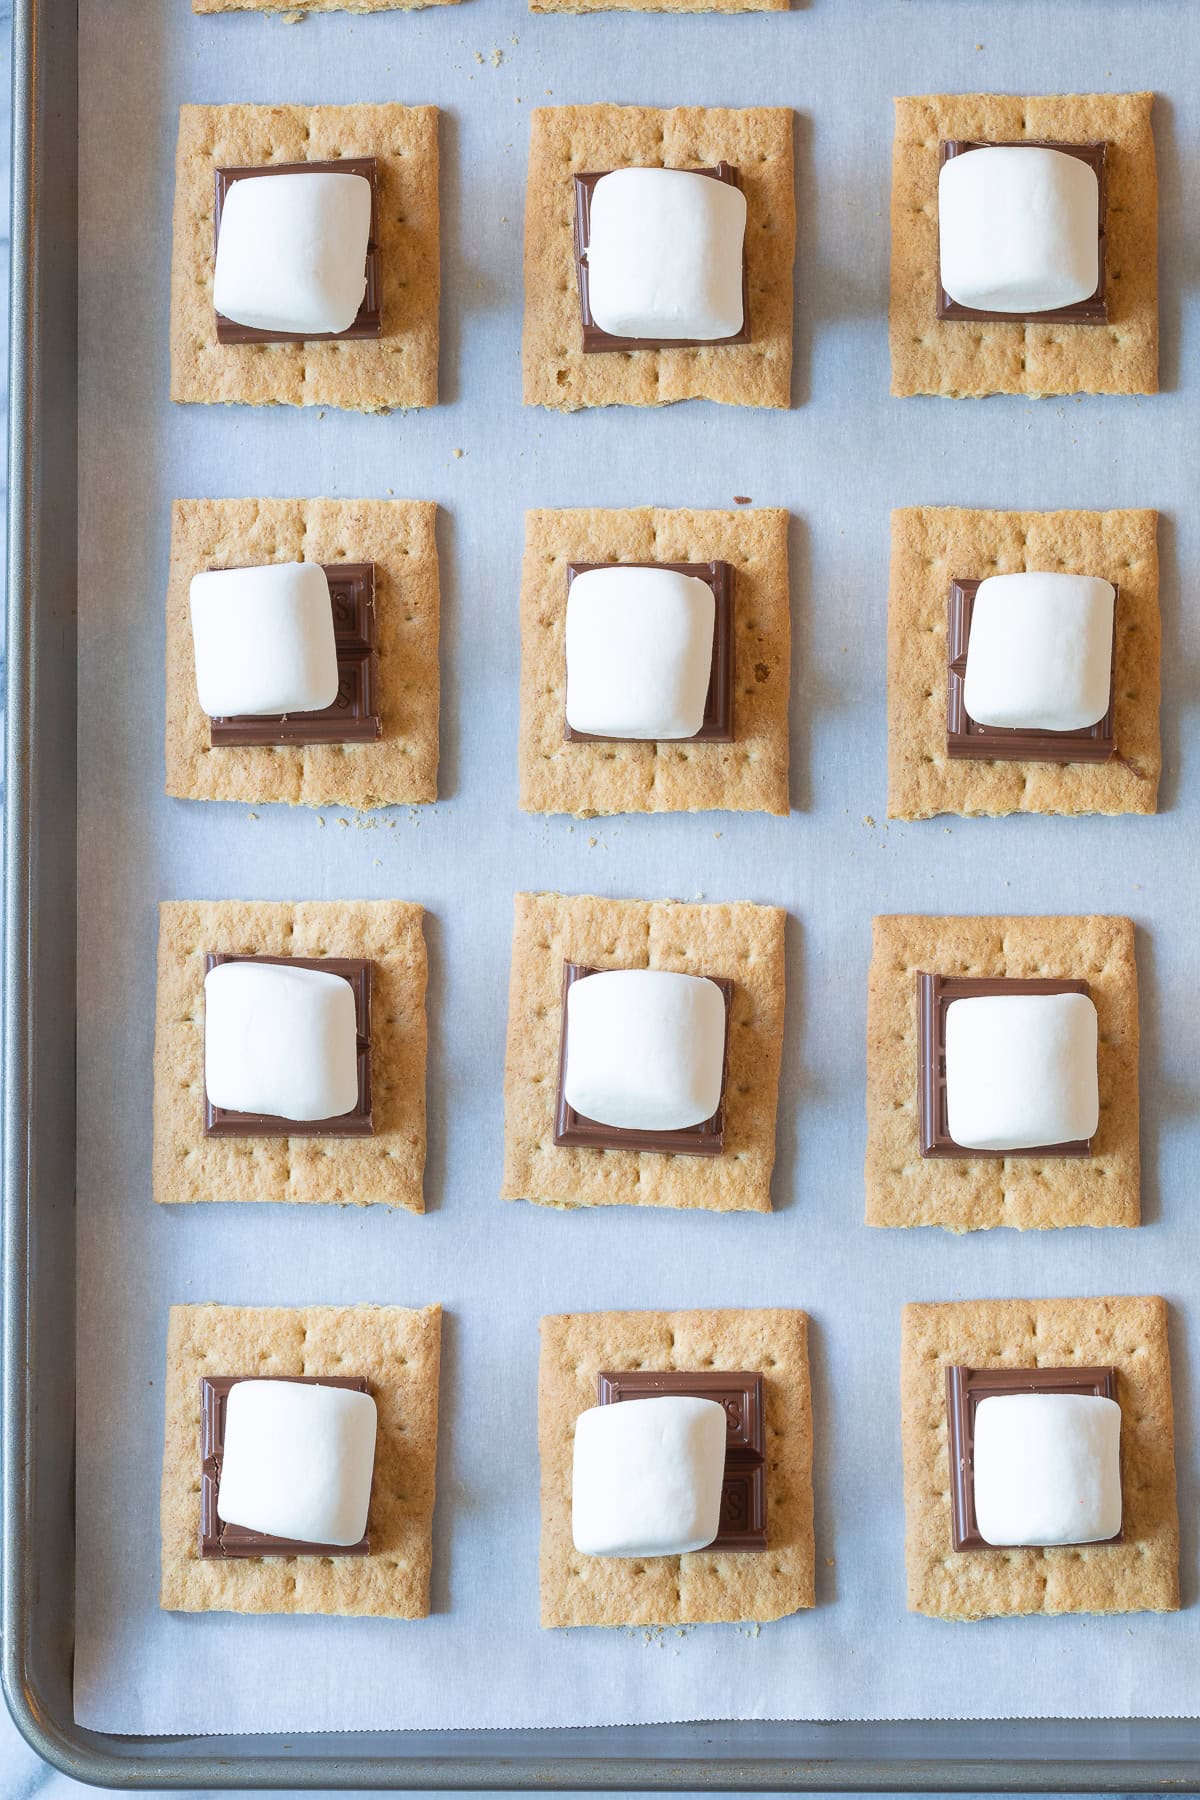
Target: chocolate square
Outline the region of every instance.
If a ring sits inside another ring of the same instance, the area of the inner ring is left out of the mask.
[[[670,1395],[717,1400],[725,1408],[727,1429],[725,1464],[718,1535],[706,1549],[745,1552],[764,1551],[767,1547],[766,1500],[766,1450],[763,1381],[761,1372],[730,1372],[710,1370],[698,1372],[638,1370],[600,1373],[597,1379],[598,1405]]]
[[[382,334],[381,289],[381,262],[378,238],[379,183],[376,157],[216,168],[214,178],[214,258],[219,237],[222,209],[227,192],[235,181],[300,173],[330,173],[353,174],[365,177],[371,185],[371,217],[366,263],[366,290],[357,316],[347,329],[338,333],[315,333],[307,335],[271,331],[245,326],[215,312],[217,342],[224,345],[296,343],[335,340],[342,341],[379,338]]]
[[[725,1088],[728,1076],[728,1044],[734,983],[730,978],[709,977],[721,991],[725,1000],[725,1063],[720,1104],[712,1118],[697,1125],[672,1132],[612,1127],[586,1118],[568,1105],[564,1092],[567,1044],[567,994],[573,982],[603,971],[564,960],[563,971],[556,1108],[553,1140],[554,1146],[641,1151],[663,1154],[714,1156],[722,1154],[724,1143]]]
[[[603,170],[574,175],[575,216],[574,223],[574,247],[582,326],[582,346],[584,354],[657,348],[666,349],[745,344],[751,341],[748,278],[744,242],[742,261],[743,325],[737,333],[724,338],[695,340],[621,337],[609,334],[596,324],[590,311],[587,258],[587,249],[590,238],[590,209],[594,188],[603,175],[617,171]],[[740,182],[737,167],[722,161],[713,167],[678,171],[702,175],[739,188]]]
[[[987,1543],[979,1534],[974,1503],[974,1418],[979,1401],[990,1396],[1018,1394],[1078,1394],[1117,1399],[1117,1369],[1112,1366],[1022,1369],[1006,1368],[977,1369],[950,1365],[946,1366],[948,1438],[951,1490],[951,1522],[953,1550],[1013,1548]],[[1123,1530],[1104,1542],[1120,1542]]]
[[[567,565],[568,590],[576,576],[591,570],[616,567],[658,568],[698,578],[710,586],[714,595],[715,613],[711,668],[703,720],[700,729],[689,738],[660,741],[687,743],[706,741],[729,742],[734,740],[734,718],[733,670],[734,662],[733,616],[734,568],[722,560],[704,563],[638,562],[597,563],[573,562]],[[656,740],[612,738],[605,735],[576,731],[566,720],[564,715],[563,740],[571,742],[652,742]]]
[[[1091,1155],[1091,1140],[1007,1150],[968,1149],[958,1145],[948,1134],[946,1100],[946,1010],[952,1001],[967,998],[1019,995],[1089,994],[1087,981],[1080,980],[952,977],[920,971],[916,972],[918,1023],[918,1122],[920,1155],[924,1158],[942,1157],[968,1160],[1026,1158],[1084,1158]]]
[[[1036,139],[982,141],[952,139],[939,142],[938,170],[951,158],[979,149],[997,147],[1036,147],[1054,149],[1084,161],[1095,171],[1098,183],[1098,283],[1093,295],[1064,307],[1029,314],[973,309],[951,299],[940,283],[940,233],[939,238],[936,317],[941,320],[1003,321],[1037,323],[1105,324],[1109,320],[1106,298],[1106,201],[1105,170],[1107,143],[1075,144]]]
[[[383,734],[377,699],[377,639],[374,562],[321,565],[329,583],[339,681],[338,698],[327,708],[284,715],[239,715],[210,718],[210,743],[215,747],[374,742]]]
[[[371,1072],[371,1019],[372,963],[364,958],[312,958],[260,955],[207,954],[204,973],[227,962],[258,962],[314,970],[342,977],[349,982],[354,994],[358,1035],[358,1100],[354,1110],[327,1120],[296,1121],[275,1115],[244,1113],[215,1106],[205,1093],[204,1133],[205,1137],[357,1137],[373,1135]]]
[[[221,1521],[216,1508],[224,1451],[226,1404],[230,1390],[241,1380],[293,1381],[302,1385],[317,1385],[369,1392],[366,1377],[306,1377],[248,1375],[201,1377],[201,1467],[199,1556],[203,1559],[215,1559],[305,1555],[330,1556],[366,1556],[370,1549],[369,1533],[355,1544],[347,1546],[305,1542],[280,1538]]]
[[[952,760],[1024,760],[1060,764],[1075,762],[1099,763],[1109,760],[1116,749],[1114,733],[1116,644],[1115,611],[1120,592],[1114,583],[1114,627],[1108,710],[1094,726],[1061,732],[1042,728],[1005,728],[980,724],[971,718],[965,708],[965,679],[971,620],[981,578],[953,578],[950,584],[947,643],[948,668],[947,755]]]

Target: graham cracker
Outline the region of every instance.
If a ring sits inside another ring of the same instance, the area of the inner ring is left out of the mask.
[[[1153,393],[1158,390],[1157,183],[1151,116],[1153,94],[1144,93],[1017,96],[989,94],[930,95],[897,99],[891,210],[891,290],[889,326],[893,395],[936,394],[962,398],[992,394]],[[938,143],[948,138],[1016,142],[1026,138],[1071,143],[1105,141],[1105,245],[1107,324],[938,320]]]
[[[178,500],[173,506],[171,566],[166,609],[166,792],[180,798],[372,808],[435,801],[437,794],[439,691],[439,580],[434,503],[397,500],[245,500]],[[192,577],[205,569],[288,561],[374,562],[377,644],[377,701],[384,734],[373,743],[232,747],[211,745],[209,719],[200,706],[196,688],[189,594]]]
[[[901,1386],[908,1609],[944,1619],[969,1620],[1002,1615],[1174,1611],[1180,1606],[1173,1418],[1166,1304],[1160,1297],[1116,1297],[1092,1299],[1008,1300],[906,1305],[902,1311]],[[1111,1365],[1118,1369],[1117,1399],[1121,1409],[1122,1542],[1038,1548],[952,1550],[946,1366],[1034,1368]]]
[[[524,1198],[559,1209],[610,1204],[769,1212],[784,1005],[784,910],[750,903],[698,904],[519,893],[516,897],[505,1072],[505,1151],[502,1198]],[[562,967],[566,960],[603,968],[653,968],[733,979],[725,1097],[724,1150],[717,1156],[669,1155],[553,1145],[562,1004]]]
[[[1116,917],[932,917],[898,915],[875,918],[868,1001],[867,1078],[866,1223],[883,1227],[939,1225],[958,1232],[1005,1226],[1020,1229],[1077,1226],[1138,1226],[1140,1218],[1137,983],[1132,920]],[[972,977],[1085,979],[1099,1018],[1098,1074],[1100,1117],[1091,1157],[921,1158],[918,1146],[918,1046],[916,972]]]
[[[1154,813],[1161,767],[1159,724],[1161,626],[1158,599],[1157,512],[1144,509],[1103,512],[1001,512],[972,509],[921,507],[893,511],[888,616],[888,817],[906,819],[926,818],[941,813],[994,816],[1020,812],[1067,814]],[[951,760],[946,749],[948,600],[951,580],[1026,571],[1082,573],[1106,578],[1120,589],[1115,618],[1114,724],[1117,751],[1104,763]]]
[[[1137,1133],[1137,972],[1133,959],[1133,922],[1127,918],[938,918],[894,914],[876,919],[867,1008],[867,1222],[871,1226],[945,1226],[952,1231],[985,1231],[993,1226],[1012,1226],[1018,1231],[1066,1226],[1134,1226],[1141,1221],[1141,1169]],[[918,969],[945,976],[1005,976],[1086,981],[1099,1018],[1099,1119],[1090,1156],[922,1157],[918,1147]]]
[[[734,405],[786,408],[790,405],[795,218],[791,109],[785,108],[715,109],[680,107],[666,109],[597,104],[534,109],[532,118],[525,229],[524,403],[563,410],[611,404],[658,405],[696,397]],[[573,245],[574,174],[633,166],[709,168],[722,160],[735,164],[748,205],[745,245],[751,338],[747,344],[584,354]]]
[[[788,709],[790,634],[786,512],[779,509],[727,512],[646,508],[615,510],[589,509],[528,511],[520,606],[522,657],[519,757],[521,807],[528,812],[591,814],[721,809],[788,813]],[[734,568],[734,742],[593,742],[564,740],[566,599],[568,562],[725,560]]]
[[[333,1614],[404,1619],[428,1616],[437,1447],[441,1306],[414,1309],[374,1305],[253,1308],[202,1304],[171,1306],[168,1331],[161,1515],[162,1550],[160,1604],[166,1610]],[[361,1375],[378,1407],[376,1453],[368,1522],[370,1549],[367,1556],[201,1559],[199,1555],[201,1449],[200,1376],[217,1375]]]
[[[154,1072],[153,1195],[159,1204],[222,1201],[385,1205],[421,1213],[426,1140],[425,1092],[427,963],[420,905],[396,901],[225,901],[167,901],[160,905]],[[374,1133],[368,1137],[205,1137],[203,997],[206,953],[368,958],[372,961],[371,1064]]]
[[[176,167],[171,295],[171,398],[176,401],[325,406],[369,412],[430,406],[437,400],[439,276],[437,107],[363,103],[350,106],[185,105],[181,108]],[[377,229],[381,255],[382,335],[379,339],[310,341],[305,343],[218,345],[213,300],[213,218],[215,169],[283,162],[326,161],[374,155],[378,168]]]
[[[543,1627],[677,1625],[706,1622],[770,1621],[815,1605],[812,1469],[813,1437],[806,1313],[790,1309],[670,1311],[552,1315],[542,1319],[539,1377],[539,1444],[541,1468],[540,1619]],[[763,1373],[767,1454],[767,1549],[756,1553],[700,1551],[656,1558],[594,1558],[574,1550],[571,1493],[575,1419],[597,1403],[596,1376],[601,1370],[751,1370]]]

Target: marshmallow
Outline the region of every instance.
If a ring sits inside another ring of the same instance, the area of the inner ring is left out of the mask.
[[[1078,157],[1059,150],[1028,145],[1000,145],[973,150],[949,158],[940,169],[938,198],[941,284],[950,299],[972,309],[1026,315],[1058,309],[1091,298],[1099,283],[1099,183],[1094,169]]]
[[[244,715],[268,716],[322,710],[336,701],[339,683],[330,592],[325,572],[318,563],[291,563],[197,573],[189,588],[197,690],[201,707],[211,718]]]
[[[357,1544],[366,1533],[375,1453],[377,1406],[370,1394],[348,1389],[278,1380],[239,1380],[229,1391],[226,1402],[223,1455],[216,1499],[218,1518],[224,1523],[302,1543],[345,1546]]]
[[[951,1138],[965,1149],[1010,1150],[1089,1140],[1099,1123],[1097,1060],[1098,1030],[1096,1007],[1088,995],[1087,994],[981,996],[951,1001],[946,1010],[945,1039],[947,1127]]]
[[[1107,580],[1081,575],[1027,572],[988,577],[980,583],[973,605],[963,697],[968,716],[980,724],[996,727],[1072,731],[1095,725],[1107,713],[1111,688],[1115,589]]]
[[[230,962],[216,965],[205,977],[205,1079],[207,1096],[213,1106],[238,1112],[277,1116],[296,1121],[332,1119],[353,1110],[358,1100],[358,1059],[355,996],[349,981],[328,972],[258,962]]]
[[[615,337],[715,341],[736,335],[743,327],[743,248],[747,211],[746,200],[739,187],[695,172],[654,168],[628,168],[606,174],[597,181],[591,195],[587,258],[589,308],[596,326]]]
[[[680,1130],[703,1123],[717,1112],[723,1087],[726,1020],[725,999],[720,989],[706,978],[665,971],[623,970],[597,973],[575,980],[567,990],[564,1096],[569,1106],[585,1118],[614,1128],[659,1131]]]
[[[985,1397],[976,1407],[973,1437],[974,1501],[977,1526],[986,1543],[1003,1546],[1077,1544],[1111,1540],[1121,1529],[1120,1435],[1121,1409],[1115,1401],[1103,1396],[1034,1393]]]
[[[594,1407],[576,1418],[572,1491],[572,1527],[575,1549],[585,1554],[598,1556],[651,1557],[686,1553],[709,1545],[718,1534],[727,1429],[725,1410],[717,1401],[683,1396],[659,1396]]]
[[[213,300],[216,312],[243,326],[304,337],[343,333],[353,324],[365,295],[372,198],[371,184],[363,175],[317,171],[240,178],[229,185],[222,205],[216,253]]]
[[[566,719],[574,730],[610,737],[658,740],[690,738],[702,727],[710,679],[715,625],[715,599],[711,585],[699,578],[663,568],[644,568],[625,565],[589,570],[574,577],[568,591],[566,619]]]

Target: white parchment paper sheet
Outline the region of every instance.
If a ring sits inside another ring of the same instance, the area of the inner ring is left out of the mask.
[[[702,1718],[1194,1713],[1200,1693],[1194,1344],[1200,1300],[1197,1186],[1196,710],[1200,310],[1194,303],[1200,122],[1184,53],[1200,49],[1200,22],[1188,0],[826,0],[778,17],[531,17],[513,0],[287,26],[251,16],[194,18],[185,0],[82,0],[79,1516],[77,1718],[126,1733],[608,1723]],[[1161,1291],[1172,1300],[1184,1591],[1182,1615],[949,1625],[905,1614],[897,1386],[899,1307],[908,1298],[1109,1293]],[[796,1303],[814,1316],[819,1606],[759,1631],[541,1633],[537,1624],[536,1321],[543,1311]],[[874,911],[1130,911],[1140,923],[1146,1226],[1137,1232],[872,1233],[861,1224],[865,981]],[[564,1215],[500,1201],[503,1045],[513,890],[778,901],[793,915],[773,1218],[619,1210]],[[230,1303],[443,1302],[447,1312],[432,1618],[421,1623],[162,1615],[157,1607],[162,1381],[168,1304],[212,1299]],[[391,494],[439,500],[444,610],[442,795],[437,807],[355,821],[298,810],[171,803],[162,796],[162,643],[170,500],[177,495]],[[1166,780],[1158,819],[955,821],[885,829],[884,624],[890,505],[1162,507]],[[516,811],[517,586],[526,505],[731,504],[736,494],[792,510],[795,813],[786,821],[715,815],[576,824]],[[432,964],[428,1216],[261,1205],[155,1209],[149,1190],[155,907],[160,897],[404,897],[425,903]],[[1164,393],[1151,401],[890,401],[885,324],[891,94],[942,89],[1038,91],[1153,87],[1162,185]],[[442,406],[407,418],[170,406],[167,397],[168,260],[176,107],[181,100],[349,101],[386,98],[443,106]],[[554,417],[520,407],[521,233],[530,107],[584,100],[792,105],[796,109],[799,227],[795,410],[781,415],[701,406]]]

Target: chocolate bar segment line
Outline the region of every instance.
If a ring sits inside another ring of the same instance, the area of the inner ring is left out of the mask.
[[[1113,1366],[1041,1368],[995,1368],[977,1369],[959,1365],[946,1365],[952,1544],[956,1552],[974,1549],[1003,1549],[1017,1546],[993,1545],[982,1538],[978,1530],[974,1498],[974,1420],[977,1406],[983,1398],[1019,1394],[1080,1394],[1117,1399],[1117,1369]],[[1124,1528],[1112,1538],[1103,1542],[1121,1542]]]
[[[216,1559],[306,1555],[327,1556],[366,1556],[370,1550],[369,1531],[355,1544],[349,1546],[314,1543],[280,1538],[220,1520],[217,1505],[224,1448],[227,1401],[230,1390],[242,1380],[292,1381],[298,1384],[343,1388],[365,1393],[370,1392],[366,1377],[248,1376],[203,1376],[200,1382],[201,1420],[201,1477],[199,1554],[202,1559]]]
[[[974,309],[955,301],[945,292],[940,280],[940,219],[939,224],[936,315],[939,320],[1016,322],[1030,324],[1071,323],[1089,325],[1107,324],[1108,320],[1106,293],[1106,142],[1075,144],[1028,138],[1020,140],[940,140],[938,170],[953,157],[986,148],[1023,147],[1054,149],[1077,158],[1094,169],[1098,184],[1098,282],[1093,295],[1064,307],[1029,314]]]
[[[209,952],[206,957],[205,973],[227,962],[255,962],[323,972],[346,979],[354,993],[357,1030],[358,1073],[358,1098],[354,1110],[327,1120],[291,1120],[278,1115],[250,1114],[215,1106],[204,1093],[204,1137],[357,1137],[373,1135],[371,1064],[371,1032],[372,962],[362,958],[312,958]]]
[[[731,979],[706,975],[720,990],[725,1000],[725,1037],[721,1097],[716,1114],[695,1126],[672,1131],[657,1131],[609,1126],[586,1118],[568,1104],[564,1089],[567,1053],[567,995],[573,982],[605,971],[564,960],[563,971],[557,1089],[553,1143],[557,1147],[623,1150],[676,1155],[716,1156],[723,1152],[729,1037],[734,985]]]
[[[274,163],[268,165],[217,167],[214,172],[214,262],[219,239],[222,209],[229,189],[236,181],[301,173],[327,173],[359,175],[368,180],[371,190],[371,212],[365,271],[367,284],[358,314],[347,329],[338,333],[294,334],[244,326],[215,311],[217,343],[224,345],[273,344],[372,339],[382,336],[381,261],[378,237],[378,164],[374,156],[318,162]]]
[[[575,202],[574,246],[582,331],[582,347],[585,354],[652,349],[702,348],[717,345],[737,345],[751,342],[748,273],[744,242],[742,258],[742,289],[743,323],[738,333],[721,339],[635,338],[609,334],[596,324],[590,309],[587,255],[590,238],[590,216],[592,196],[596,185],[604,175],[620,171],[606,170],[577,174],[573,177]],[[672,171],[702,175],[736,187],[741,185],[736,167],[723,160],[712,167]]]
[[[623,567],[665,570],[697,578],[709,585],[714,595],[715,611],[711,668],[702,727],[689,738],[659,741],[682,743],[734,741],[734,568],[724,560],[704,563],[638,561],[606,563],[571,562],[567,567],[568,591],[576,576],[593,570]],[[652,742],[657,740],[621,738],[575,730],[566,720],[564,709],[564,742]]]
[[[1008,728],[984,725],[970,718],[965,705],[965,681],[971,622],[981,578],[954,577],[949,589],[947,647],[947,757],[959,760],[1016,760],[1063,764],[1074,762],[1100,763],[1109,760],[1115,751],[1116,613],[1120,590],[1114,586],[1114,622],[1108,708],[1102,719],[1092,726],[1063,732],[1041,728]]]
[[[599,1406],[630,1400],[670,1396],[711,1399],[723,1405],[726,1415],[726,1450],[718,1536],[704,1549],[754,1553],[767,1549],[766,1456],[764,1386],[761,1371],[601,1371],[596,1378]]]
[[[213,717],[209,720],[210,744],[215,747],[236,747],[373,742],[382,736],[382,722],[378,709],[377,619],[375,605],[375,566],[374,562],[321,565],[329,583],[340,691],[330,707],[284,715],[237,715]]]
[[[1083,980],[953,977],[918,970],[916,977],[916,998],[918,1017],[918,1130],[920,1155],[924,1158],[952,1158],[958,1160],[1029,1158],[1085,1158],[1091,1155],[1091,1140],[1005,1150],[963,1148],[949,1135],[946,1100],[946,1011],[953,1000],[1026,995],[1089,994],[1088,983]]]

